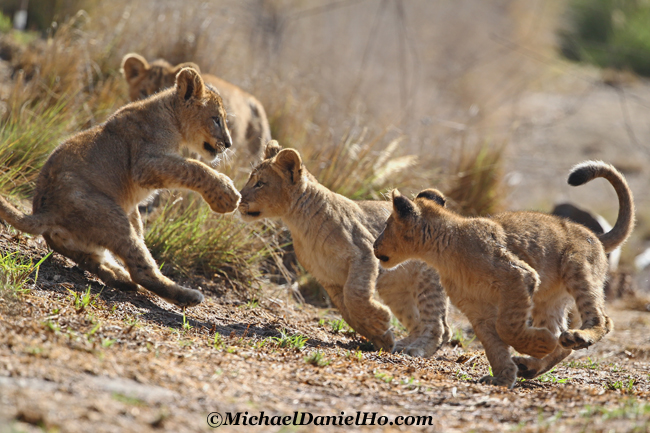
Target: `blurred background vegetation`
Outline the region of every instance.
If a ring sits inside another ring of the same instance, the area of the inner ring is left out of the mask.
[[[572,60],[589,62],[601,67],[611,67],[619,69],[627,69],[644,76],[650,76],[650,2],[637,0],[570,0],[566,28],[560,35],[562,54]]]
[[[298,148],[309,170],[325,185],[352,198],[380,199],[394,186],[409,194],[434,185],[448,193],[454,208],[468,215],[487,215],[509,208],[533,207],[548,211],[558,198],[549,187],[564,191],[567,168],[585,158],[612,159],[605,137],[593,140],[585,125],[565,137],[552,135],[566,118],[574,117],[584,102],[604,80],[589,64],[650,75],[650,3],[640,0],[357,0],[343,1],[289,0],[104,0],[28,0],[27,32],[13,31],[11,19],[25,0],[3,0],[0,4],[0,168],[0,192],[18,203],[30,198],[36,175],[50,151],[70,134],[101,122],[129,99],[119,69],[122,56],[135,51],[149,59],[164,58],[173,63],[191,61],[254,94],[266,107],[273,135],[283,146]],[[210,214],[201,201],[174,195],[148,223],[147,243],[168,272],[183,275],[223,276],[248,286],[261,280],[287,281],[288,277],[281,256],[288,241],[270,224],[245,225],[237,219]],[[584,188],[582,192],[610,219],[615,218],[615,197]],[[614,152],[615,162],[630,177],[644,172],[643,163],[629,152]],[[250,170],[223,159],[218,169],[232,176],[241,188]],[[650,218],[645,218],[642,204],[639,218],[641,229],[628,262],[650,237]],[[556,138],[577,142],[571,148],[549,141]],[[650,128],[636,131],[635,141],[650,136]],[[177,226],[189,211],[199,216]]]

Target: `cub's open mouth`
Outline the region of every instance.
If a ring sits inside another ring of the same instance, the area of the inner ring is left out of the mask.
[[[246,212],[247,215],[250,216],[256,217],[260,215],[262,213],[259,211],[255,212]]]
[[[203,146],[205,150],[211,153],[217,154],[217,149],[211,145],[207,142],[204,141],[204,142]]]
[[[382,262],[386,262],[389,261],[389,257],[382,255],[380,255],[376,257]]]

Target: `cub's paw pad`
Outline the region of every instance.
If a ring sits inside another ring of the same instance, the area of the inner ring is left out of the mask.
[[[517,366],[518,369],[517,376],[526,379],[532,379],[538,375],[538,374],[537,370],[528,366],[524,363],[514,359],[513,360]]]
[[[584,338],[579,331],[564,331],[560,336],[559,341],[561,345],[565,348],[575,350],[587,348],[594,343],[588,339]]]
[[[186,289],[183,293],[178,295],[172,302],[179,307],[190,307],[195,306],[201,303],[205,299],[202,293],[196,290],[190,289]]]
[[[487,375],[485,376],[484,376],[479,379],[479,383],[483,384],[492,385],[498,385],[497,380],[494,376]]]

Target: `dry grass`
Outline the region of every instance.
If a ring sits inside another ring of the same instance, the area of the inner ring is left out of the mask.
[[[507,194],[503,178],[503,156],[504,146],[494,147],[486,144],[471,151],[461,151],[455,169],[456,174],[451,176],[451,184],[446,194],[448,198],[452,200],[455,210],[465,215],[474,216],[484,216],[497,213],[504,210],[505,206],[503,199]]]
[[[448,5],[417,5],[396,0],[325,5],[315,1],[265,0],[207,2],[187,0],[181,9],[175,2],[117,0],[113,2],[82,1],[88,12],[70,13],[74,2],[66,2],[66,10],[51,12],[58,17],[69,17],[46,30],[46,39],[15,33],[1,35],[1,52],[8,52],[13,76],[7,95],[0,92],[5,109],[0,131],[0,192],[29,198],[36,173],[51,150],[68,135],[101,121],[128,99],[118,69],[123,54],[136,51],[148,58],[164,57],[172,62],[195,61],[206,71],[222,76],[256,95],[265,104],[274,136],[284,146],[299,149],[310,171],[326,186],[349,197],[381,199],[384,192],[395,187],[414,193],[425,187],[447,185],[449,194],[466,214],[486,214],[502,208],[503,187],[500,175],[501,149],[489,151],[481,147],[487,126],[502,119],[491,116],[492,109],[540,76],[528,64],[480,35],[495,29],[515,41],[540,48],[540,41],[521,31],[535,7],[519,4],[496,16],[491,6],[471,0],[462,1],[491,16],[474,35],[461,35],[458,23],[471,21],[475,15]],[[192,229],[180,230],[191,245],[208,224],[211,243],[232,230],[238,237],[219,254],[202,242],[215,258],[207,275],[220,259],[232,275],[246,275],[244,270],[266,261],[226,261],[233,245],[241,257],[251,257],[249,249],[263,236],[269,249],[274,241],[270,231],[245,230],[225,217],[194,225]],[[163,246],[175,232],[163,232],[164,223],[158,222],[156,236],[166,240],[151,246],[160,260],[176,267],[173,271],[187,274],[203,268],[204,259],[184,248]],[[243,185],[249,170],[227,156],[219,169]],[[496,66],[512,65],[508,77],[517,82],[516,88],[492,78]],[[436,26],[423,18],[435,11]],[[489,59],[491,54],[500,59],[497,65]],[[371,20],[354,20],[359,16],[372,16]],[[181,254],[188,254],[188,262],[181,263]],[[549,31],[546,23],[537,30]],[[452,16],[457,24],[447,23]]]

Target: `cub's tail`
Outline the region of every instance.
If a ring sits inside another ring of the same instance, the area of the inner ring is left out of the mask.
[[[575,166],[571,171],[568,179],[568,183],[573,186],[577,186],[582,185],[596,178],[601,177],[607,179],[613,186],[617,194],[619,201],[619,210],[617,219],[613,228],[608,232],[598,236],[606,252],[610,252],[626,241],[631,233],[634,226],[634,206],[632,193],[623,175],[611,165],[600,161],[585,161]]]
[[[10,224],[17,229],[23,232],[36,235],[42,234],[47,230],[47,225],[44,219],[41,215],[26,215],[17,209],[0,195],[0,219]]]

